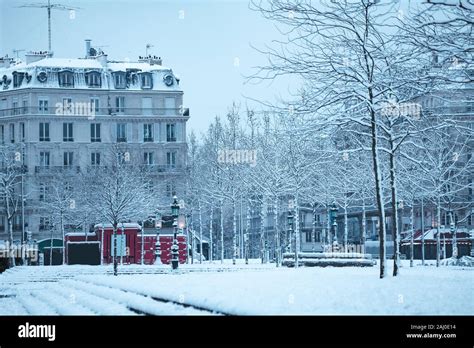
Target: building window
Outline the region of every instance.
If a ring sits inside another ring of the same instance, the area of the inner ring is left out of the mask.
[[[117,142],[127,142],[126,131],[126,124],[122,123],[118,123],[120,124],[117,124]]]
[[[175,131],[176,125],[174,124],[168,124],[166,125],[167,135],[167,142],[176,142],[176,135]]]
[[[39,201],[43,201],[42,202],[46,201],[49,192],[48,190],[48,186],[44,183],[40,183],[39,188]]]
[[[19,124],[20,128],[19,133],[20,131],[20,142],[24,142],[25,140],[25,124],[26,123],[22,122]]]
[[[100,153],[96,152],[92,152],[91,155],[91,165],[94,166],[99,166],[100,164]]]
[[[10,143],[15,143],[15,125],[13,124],[9,124],[9,133]]]
[[[5,141],[5,136],[4,125],[0,125],[0,144],[2,144],[3,145]]]
[[[63,141],[66,142],[73,142],[73,123],[63,123]]]
[[[145,152],[144,155],[144,163],[147,165],[153,165],[154,163],[154,159],[153,152]]]
[[[65,167],[69,167],[72,166],[73,162],[73,152],[64,152],[63,157],[63,164]]]
[[[85,76],[86,84],[90,87],[101,87],[101,75],[99,72],[93,71],[95,72],[89,72],[85,74]]]
[[[172,197],[176,194],[175,187],[174,183],[167,183],[166,186],[166,193],[167,197]]]
[[[91,142],[101,142],[101,124],[99,123],[92,123],[91,126]]]
[[[165,100],[165,113],[168,115],[174,115],[176,111],[176,101],[174,97],[166,97]]]
[[[144,142],[153,142],[153,124],[144,124]]]
[[[305,233],[306,241],[307,243],[311,243],[312,241],[312,232],[310,231],[306,232]]]
[[[124,72],[115,72],[113,73],[114,79],[114,85],[116,89],[125,89],[126,87],[126,73]]]
[[[48,230],[50,227],[50,221],[49,217],[40,217],[40,221],[39,230],[41,231]]]
[[[175,168],[176,164],[176,152],[167,152],[167,167],[170,168]]]
[[[72,114],[73,110],[72,98],[63,98],[63,113],[66,114]]]
[[[129,153],[127,152],[119,152],[121,153],[117,153],[117,160],[118,164],[125,164],[129,159]]]
[[[94,97],[90,99],[90,112],[92,115],[99,114],[100,103],[100,99],[96,97]]]
[[[141,88],[144,89],[151,89],[153,85],[152,82],[152,77],[151,73],[142,73],[141,76]]]
[[[73,72],[69,71],[63,71],[58,73],[59,81],[59,86],[62,87],[74,87],[74,76]]]
[[[28,112],[28,101],[27,99],[23,99],[22,102],[22,112],[23,114],[27,114]]]
[[[117,96],[115,100],[116,102],[116,112],[119,113],[124,113],[125,111],[125,97],[123,96]]]
[[[13,77],[13,88],[20,87],[24,77],[25,72],[16,72],[16,71],[12,73]]]
[[[39,113],[45,114],[48,113],[48,103],[49,105],[48,99],[39,99],[38,102]]]
[[[47,123],[39,123],[39,141],[42,141],[49,142],[50,140],[49,125],[51,124]]]
[[[153,114],[153,101],[151,97],[143,97],[142,100],[142,114],[145,115],[149,116]]]
[[[50,163],[50,152],[48,151],[41,151],[40,154],[40,166],[43,167],[49,167]]]
[[[18,102],[19,101],[16,100],[12,101],[13,116],[14,115],[18,115],[20,110],[19,111]]]

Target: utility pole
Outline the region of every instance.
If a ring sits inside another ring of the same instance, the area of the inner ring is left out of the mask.
[[[47,10],[48,22],[48,50],[50,53],[52,49],[51,38],[51,12],[54,8],[54,10],[73,11],[80,9],[81,8],[75,7],[70,7],[60,4],[51,4],[51,0],[48,0],[47,4],[41,5],[43,4],[28,4],[17,7],[24,8],[46,8]]]

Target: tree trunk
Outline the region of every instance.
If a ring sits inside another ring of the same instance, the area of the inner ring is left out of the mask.
[[[266,206],[265,201],[265,194],[262,198],[262,201],[260,211],[260,250],[261,264],[265,263],[265,216],[266,216],[264,211]]]
[[[233,227],[232,246],[232,262],[234,266],[236,264],[237,244],[236,245],[237,229],[236,210],[235,198],[232,203],[233,203],[232,207],[233,211]]]
[[[380,251],[380,272],[379,277],[384,278],[386,274],[386,265],[385,242],[385,216],[381,177],[378,155],[378,139],[376,117],[375,111],[371,108],[370,112],[371,120],[371,150],[372,154],[373,168],[375,179],[376,199],[380,230],[379,228]],[[371,103],[373,100],[373,93],[370,87],[369,89],[369,99]]]
[[[300,252],[300,232],[299,209],[299,205],[298,196],[296,196],[295,199],[295,268],[296,270],[299,266],[299,257],[298,253]]]
[[[389,139],[391,151],[389,155],[390,171],[391,200],[392,216],[392,232],[394,247],[394,252],[393,259],[394,257],[393,270],[393,276],[397,276],[399,272],[399,229],[398,212],[398,208],[396,184],[395,161],[393,140]]]
[[[331,230],[330,216],[329,203],[327,203],[326,206],[326,218],[327,216],[326,223],[327,221],[326,226],[327,230],[326,235],[326,241],[329,245],[330,247],[332,244],[331,235]]]
[[[199,243],[200,251],[199,253],[200,257],[199,263],[202,264],[203,252],[202,233],[203,228],[202,223],[202,212],[200,200],[198,200],[199,218],[199,239],[200,239]]]
[[[281,262],[281,256],[282,258],[281,251],[281,246],[280,235],[278,227],[278,199],[279,198],[275,197],[274,206],[274,229],[275,233],[276,257],[276,267],[279,267]]]
[[[440,263],[440,230],[441,214],[440,199],[438,196],[437,203],[437,231],[436,250],[436,267],[439,267]]]
[[[213,260],[213,208],[211,205],[210,218],[210,222],[209,237],[210,241],[209,248],[209,259],[211,263]]]
[[[247,206],[246,229],[244,238],[245,248],[245,264],[249,264],[249,236],[250,232],[251,216],[251,201],[249,198],[247,205]]]
[[[347,207],[347,203],[345,203],[344,206],[344,252],[347,253],[348,251],[348,216]]]
[[[224,210],[224,206],[222,201],[221,200],[220,213],[220,242],[221,246],[220,251],[221,255],[220,257],[221,263],[224,263],[224,216],[223,218]]]
[[[424,267],[425,263],[425,255],[424,236],[424,201],[422,197],[421,202],[421,248],[422,264]]]
[[[414,259],[414,202],[411,207],[410,222],[411,235],[410,242],[410,267],[413,267]]]
[[[62,262],[63,266],[66,262],[65,261],[65,231],[64,226],[63,213],[61,213],[60,218],[60,223],[62,238],[63,247],[62,248],[63,253],[62,254]]]
[[[50,240],[50,261],[49,265],[52,266],[53,252],[53,237],[54,229],[50,227],[51,231]]]
[[[8,218],[9,240],[10,238],[10,250],[8,251],[10,254],[10,267],[14,267],[16,266],[15,253],[16,255],[15,247],[13,241],[13,226],[12,221],[13,217],[12,216]]]
[[[366,210],[365,201],[363,198],[362,203],[362,250],[361,250],[363,254],[365,254],[365,250],[366,234]]]
[[[117,250],[117,223],[114,223],[113,226],[113,233],[114,247],[113,264],[114,276],[117,276],[118,272],[118,267]]]

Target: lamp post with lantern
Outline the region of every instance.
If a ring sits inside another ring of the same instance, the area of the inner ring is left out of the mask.
[[[333,203],[330,208],[330,221],[332,221],[333,235],[333,239],[331,242],[331,249],[333,252],[334,241],[337,245],[337,215],[338,209],[336,205],[336,203]]]
[[[291,247],[291,243],[293,231],[293,223],[294,217],[291,210],[289,210],[288,213],[287,217],[288,229],[288,236],[287,253],[290,253],[292,248]],[[295,263],[296,265],[296,259],[297,255],[295,254]],[[296,253],[297,252],[295,247],[295,253]]]
[[[172,269],[174,270],[178,268],[179,262],[179,248],[177,239],[178,225],[178,219],[180,207],[176,196],[173,197],[173,202],[171,205],[171,211],[173,219],[173,240],[171,248],[171,261]]]
[[[448,213],[449,213],[450,225],[450,230],[452,241],[452,258],[457,258],[458,255],[457,242],[456,228],[454,218],[453,211],[450,209]]]

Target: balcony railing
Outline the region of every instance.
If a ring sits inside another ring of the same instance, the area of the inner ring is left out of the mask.
[[[189,117],[190,113],[188,108],[118,108],[114,107],[100,108],[94,108],[93,105],[87,102],[73,102],[72,104],[65,106],[59,103],[61,106],[56,107],[56,105],[45,107],[21,107],[5,109],[0,109],[0,117],[23,115],[44,115],[77,116],[93,117],[96,116],[152,116],[175,117]]]
[[[35,166],[35,173],[40,174],[51,174],[58,173],[75,174],[80,173],[80,167],[78,166]]]
[[[175,172],[176,173],[184,171],[186,167],[179,165],[172,166],[170,165],[164,165],[152,164],[148,165],[144,164],[140,165],[140,169],[146,172],[153,173],[171,173]],[[91,165],[86,167],[87,172],[98,172],[107,170],[111,166],[101,165]],[[130,166],[134,166],[134,164],[129,164]],[[123,164],[126,165],[128,164]]]
[[[182,172],[184,169],[184,167],[180,165],[163,165],[153,164],[151,165],[141,165],[141,169],[145,171],[158,173],[163,172]]]

